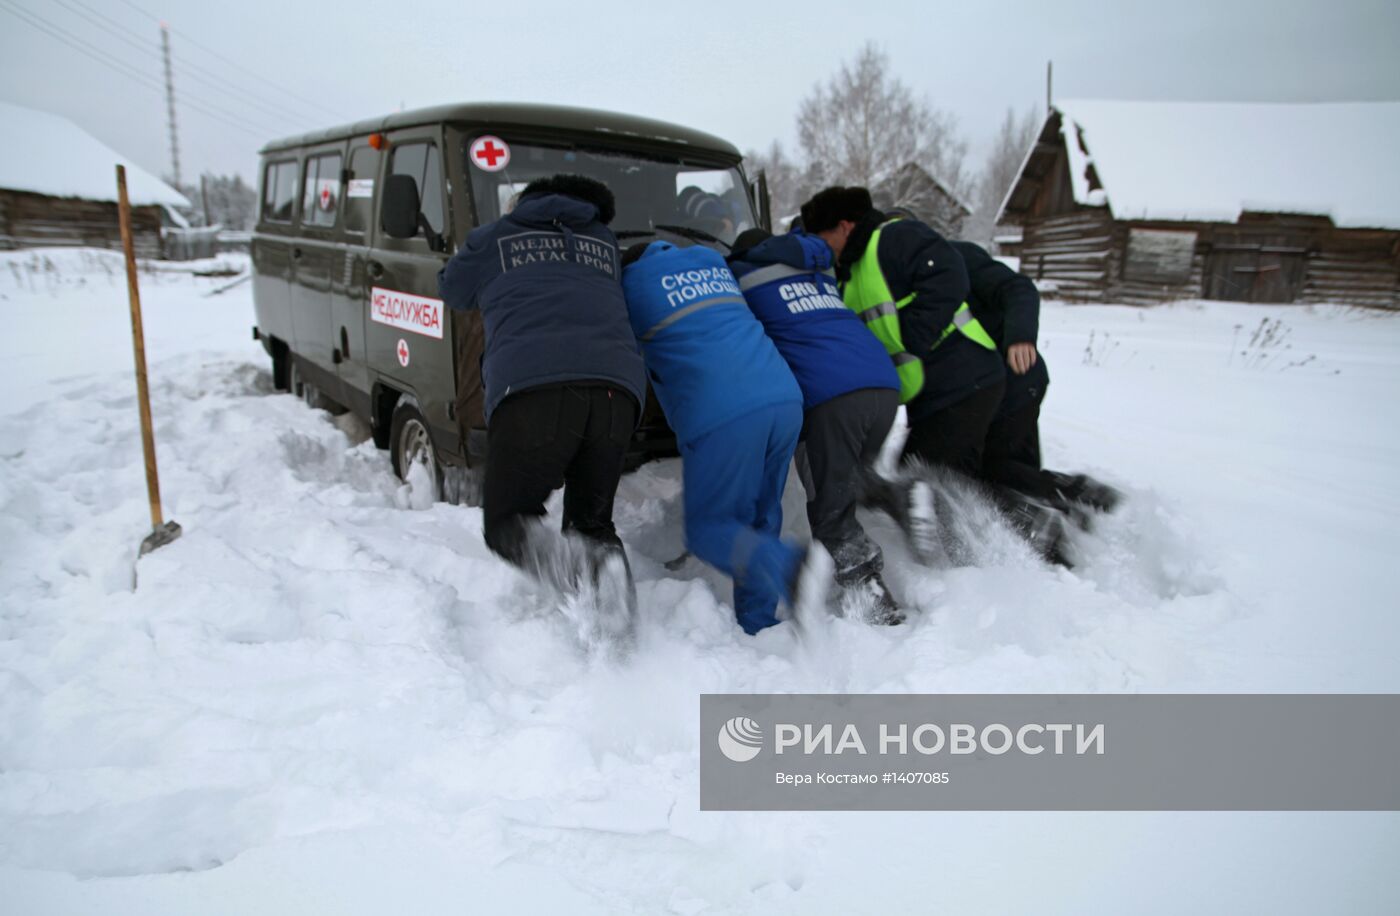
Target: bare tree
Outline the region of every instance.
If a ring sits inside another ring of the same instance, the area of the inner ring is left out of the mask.
[[[775,224],[795,214],[802,200],[798,195],[800,172],[798,165],[789,158],[780,141],[774,140],[766,152],[750,151],[745,155],[745,168],[750,179],[755,179],[761,170],[766,173],[773,218]]]
[[[965,197],[971,189],[963,168],[968,144],[959,137],[955,118],[914,93],[890,72],[888,56],[872,43],[868,43],[825,84],[818,83],[801,104],[797,121],[802,157],[806,164],[802,189],[804,196],[827,185],[840,183],[874,188],[891,179],[900,168],[914,162],[958,196]]]
[[[1013,107],[1008,107],[977,185],[976,203],[973,219],[968,223],[967,236],[975,241],[984,242],[991,240],[1000,207],[1017,176],[1028,151],[1035,140],[1042,122],[1042,114],[1033,106],[1018,116]]]
[[[204,225],[203,197],[207,194],[211,222],[227,229],[243,230],[250,229],[255,221],[256,200],[256,189],[247,185],[239,175],[218,175],[206,173],[202,176],[204,183],[203,187],[198,183],[184,185],[179,189],[192,203],[192,225]]]

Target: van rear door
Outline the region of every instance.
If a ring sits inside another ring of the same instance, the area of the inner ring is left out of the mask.
[[[258,223],[251,244],[255,309],[258,327],[263,336],[279,340],[290,346],[293,339],[290,284],[292,268],[291,253],[295,240],[294,216],[298,193],[299,165],[295,153],[271,154],[264,162]]]
[[[366,264],[366,292],[369,320],[365,326],[366,349],[371,370],[390,386],[413,395],[432,432],[435,446],[443,453],[462,458],[460,436],[455,419],[455,395],[451,319],[438,295],[437,275],[450,255],[432,249],[422,230],[412,239],[394,239],[382,230],[379,219],[375,219],[373,248]],[[443,172],[443,141],[441,124],[397,130],[389,134],[384,176],[398,174],[412,176],[417,186],[423,215],[432,230],[447,237],[447,249],[451,249],[450,213]],[[383,195],[376,194],[376,208]]]

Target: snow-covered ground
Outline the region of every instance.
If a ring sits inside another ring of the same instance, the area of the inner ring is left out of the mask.
[[[1043,424],[1049,465],[1089,470],[1129,492],[1128,507],[1079,544],[1083,563],[1072,573],[1041,565],[1004,528],[984,527],[973,568],[915,569],[888,523],[869,521],[888,553],[892,588],[916,612],[908,627],[881,630],[838,619],[801,641],[786,627],[748,639],[732,622],[725,583],[693,561],[673,575],[660,565],[681,550],[678,466],[654,463],[624,479],[617,515],[637,571],[643,616],[638,651],[621,663],[587,655],[552,605],[483,548],[479,510],[441,504],[418,512],[362,429],[272,391],[268,360],[253,340],[249,285],[205,296],[228,281],[161,271],[142,278],[164,506],[185,528],[183,539],[135,563],[147,522],[121,262],[109,252],[0,254],[0,376],[8,393],[0,413],[0,913],[877,912],[1400,912],[1400,815],[1376,813],[699,813],[697,697],[702,692],[1400,691],[1400,422],[1400,319],[1345,309],[1191,303],[1148,310],[1046,304],[1042,337],[1053,380]],[[789,529],[805,532],[798,491],[787,496]],[[1262,320],[1281,322],[1268,346],[1249,342]]]

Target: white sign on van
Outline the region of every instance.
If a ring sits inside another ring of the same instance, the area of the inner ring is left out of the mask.
[[[478,138],[469,146],[469,160],[477,167],[486,172],[498,172],[504,169],[509,165],[511,156],[509,146],[497,136],[486,135]]]
[[[317,183],[317,203],[322,211],[330,211],[334,209],[339,191],[339,184],[338,179],[320,179]]]
[[[374,179],[351,179],[347,185],[347,197],[351,199],[365,199],[372,198],[375,184]]]
[[[444,337],[442,313],[443,300],[418,296],[398,291],[374,287],[371,292],[369,311],[373,321],[399,329],[439,339]]]

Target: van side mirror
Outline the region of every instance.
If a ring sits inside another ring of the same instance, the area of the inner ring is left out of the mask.
[[[418,189],[414,178],[408,175],[396,174],[387,177],[381,197],[381,227],[390,237],[398,239],[409,239],[417,235],[419,224],[420,201]]]

